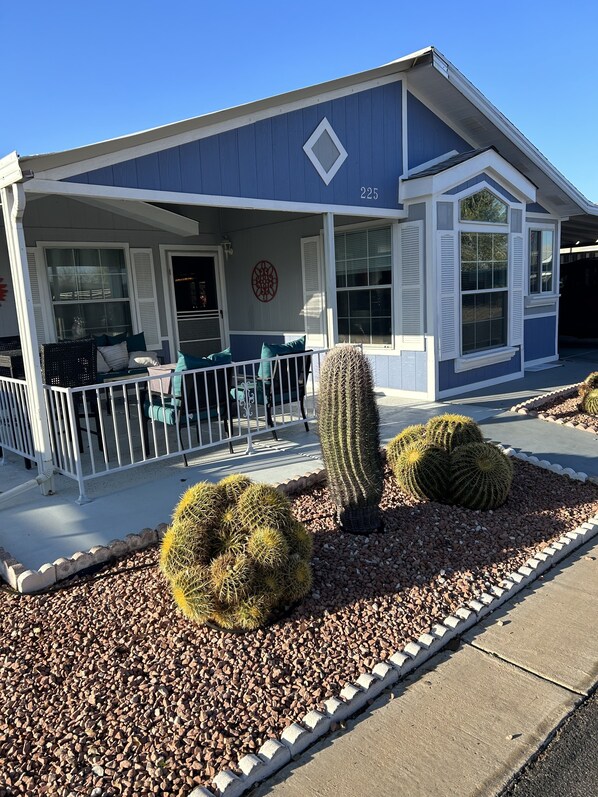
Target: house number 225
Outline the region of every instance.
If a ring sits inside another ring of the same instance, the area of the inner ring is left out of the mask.
[[[360,195],[361,199],[370,200],[374,200],[378,199],[379,193],[377,187],[367,186],[362,186]]]

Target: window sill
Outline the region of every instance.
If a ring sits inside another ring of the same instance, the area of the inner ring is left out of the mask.
[[[525,298],[525,307],[532,307],[550,305],[560,298],[559,294],[548,293],[544,294],[540,293],[541,294],[528,294]]]
[[[519,348],[513,347],[512,346],[464,356],[456,359],[454,365],[455,374],[511,360],[516,354]]]

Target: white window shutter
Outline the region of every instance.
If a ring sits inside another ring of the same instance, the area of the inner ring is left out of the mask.
[[[424,326],[424,284],[423,221],[416,221],[399,225],[400,244],[399,249],[399,298],[400,314],[399,325],[400,345],[402,349],[422,351],[425,349]]]
[[[304,300],[302,313],[305,321],[306,343],[308,348],[321,348],[325,346],[325,297],[323,289],[321,242],[319,236],[301,238],[301,251],[303,286],[303,296]]]
[[[523,235],[517,234],[511,234],[511,238],[509,300],[509,345],[521,345],[523,341],[524,307],[524,284],[525,280],[524,255],[524,242]]]
[[[157,294],[152,249],[130,249],[131,266],[133,278],[134,298],[136,309],[139,332],[144,332],[146,345],[149,350],[158,350],[162,348],[162,343],[157,298]]]
[[[457,237],[453,232],[444,231],[437,234],[437,251],[440,292],[440,316],[438,328],[440,360],[456,359],[460,354],[459,347],[460,336],[459,331],[459,310],[460,288]]]
[[[45,293],[43,289],[45,276],[43,272],[44,266],[42,251],[32,247],[27,247],[27,259],[36,330],[39,344],[53,342],[55,339],[48,316],[50,307],[44,307],[44,299]]]

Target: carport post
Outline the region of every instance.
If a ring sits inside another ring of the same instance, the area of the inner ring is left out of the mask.
[[[31,429],[38,467],[38,480],[43,496],[53,493],[53,476],[54,470],[48,420],[46,411],[39,356],[39,345],[36,328],[23,224],[23,216],[26,203],[24,187],[21,181],[1,188],[0,193],[16,307],[29,405]]]
[[[337,307],[336,284],[335,246],[334,225],[334,213],[323,213],[323,220],[324,259],[326,308],[327,340],[329,349],[337,343]]]

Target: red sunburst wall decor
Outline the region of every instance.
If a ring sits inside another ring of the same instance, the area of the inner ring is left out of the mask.
[[[3,278],[0,277],[0,304],[4,302],[7,298],[8,294],[8,288]]]
[[[254,267],[251,280],[254,294],[258,300],[265,303],[269,302],[275,297],[278,287],[278,277],[276,269],[272,263],[266,260],[260,260]]]

